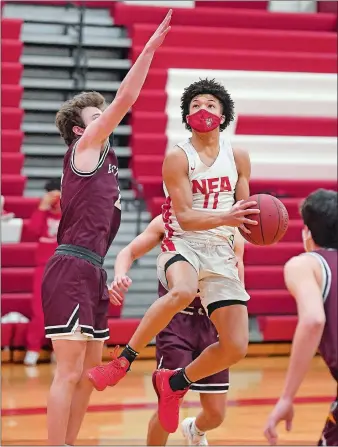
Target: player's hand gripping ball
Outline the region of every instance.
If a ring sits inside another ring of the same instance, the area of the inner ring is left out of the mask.
[[[245,233],[239,228],[241,235],[249,242],[255,245],[265,246],[274,244],[281,240],[285,234],[288,228],[289,218],[287,210],[282,202],[274,196],[266,194],[257,194],[248,198],[248,201],[257,201],[257,208],[260,209],[260,214],[250,214],[250,219],[257,221],[259,225],[250,225],[246,224],[246,227],[252,232],[249,234]]]

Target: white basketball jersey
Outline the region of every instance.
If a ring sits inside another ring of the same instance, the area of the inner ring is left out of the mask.
[[[223,213],[230,210],[234,203],[235,189],[238,179],[238,175],[232,148],[230,142],[223,136],[220,140],[220,149],[217,157],[212,166],[208,167],[201,160],[197,152],[191,144],[190,139],[177,145],[184,151],[188,159],[189,177],[193,198],[193,204],[192,208],[195,210],[216,213]],[[210,230],[196,231],[186,231],[182,230],[176,218],[166,186],[164,185],[164,190],[166,197],[166,201],[162,208],[162,213],[166,234],[165,241],[169,241],[174,237],[178,237],[192,240],[221,242],[233,242],[235,231],[235,227],[222,226]]]

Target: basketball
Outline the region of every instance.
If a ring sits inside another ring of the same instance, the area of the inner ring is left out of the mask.
[[[257,208],[260,209],[260,214],[254,214],[247,217],[258,222],[258,225],[247,225],[247,227],[251,232],[250,234],[244,233],[240,228],[239,230],[242,236],[249,242],[255,245],[265,246],[274,244],[281,240],[287,230],[288,226],[289,218],[287,210],[282,202],[274,196],[266,194],[257,194],[249,197],[248,201],[257,201]]]

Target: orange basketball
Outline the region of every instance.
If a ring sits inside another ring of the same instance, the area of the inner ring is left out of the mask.
[[[257,208],[260,209],[260,214],[249,215],[248,218],[257,221],[259,225],[246,225],[251,232],[251,234],[247,234],[240,230],[241,235],[249,242],[253,244],[262,246],[271,245],[280,241],[286,232],[288,227],[289,218],[287,210],[281,201],[271,195],[265,194],[257,194],[250,197],[248,201],[257,201]]]

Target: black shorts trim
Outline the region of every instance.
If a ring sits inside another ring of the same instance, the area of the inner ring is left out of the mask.
[[[168,268],[173,264],[177,262],[181,262],[181,261],[189,263],[191,266],[191,264],[185,257],[180,254],[177,254],[172,257],[172,258],[167,261],[164,267],[164,271],[166,275],[166,273]]]
[[[200,384],[192,383],[189,388],[189,390],[202,393],[224,393],[228,392],[229,388],[229,383],[221,384]]]
[[[209,318],[213,312],[217,309],[229,306],[241,304],[242,305],[247,306],[247,301],[239,300],[222,300],[212,303],[210,303],[207,307],[208,313]]]

